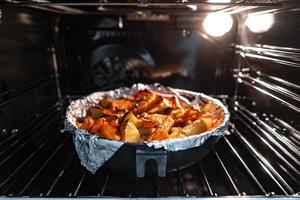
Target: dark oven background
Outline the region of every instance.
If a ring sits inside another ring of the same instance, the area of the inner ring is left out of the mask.
[[[228,51],[220,46],[221,41],[225,46],[234,42],[235,34],[229,34],[220,41],[207,40],[198,31],[201,24],[199,20],[192,23],[187,19],[181,20],[174,17],[167,21],[141,22],[121,20],[115,17],[66,17],[62,19],[60,28],[64,43],[64,50],[66,57],[66,69],[64,78],[68,75],[68,82],[64,84],[68,93],[73,95],[84,94],[99,90],[111,89],[123,86],[129,86],[136,82],[147,83],[151,83],[158,82],[164,85],[203,92],[209,94],[233,94],[234,82],[232,78],[232,64],[234,52],[233,49]],[[122,28],[119,27],[122,22]]]

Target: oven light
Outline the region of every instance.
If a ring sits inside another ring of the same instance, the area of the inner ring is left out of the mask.
[[[208,15],[207,16],[204,20],[203,25],[203,26],[205,30],[210,36],[217,37],[223,36],[223,35],[231,30],[233,24],[233,20],[230,14],[224,13],[213,13]]]
[[[274,15],[270,13],[266,14],[258,15],[248,15],[248,17],[246,19],[245,24],[249,29],[251,32],[258,33],[262,33],[267,31],[271,28],[274,23]]]
[[[198,10],[197,9],[197,5],[187,5],[187,7],[188,7],[194,11]]]

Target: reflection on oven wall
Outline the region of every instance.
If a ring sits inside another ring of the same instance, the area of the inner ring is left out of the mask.
[[[86,94],[98,90],[103,90],[116,88],[122,86],[129,86],[136,82],[149,83],[159,82],[164,85],[204,92],[208,94],[222,93],[220,81],[223,77],[222,69],[222,65],[227,65],[229,72],[231,61],[227,55],[233,52],[228,51],[221,53],[220,47],[213,42],[205,39],[199,31],[180,27],[184,27],[184,20],[176,26],[168,25],[157,30],[152,27],[143,27],[136,29],[133,25],[129,24],[126,30],[126,22],[124,22],[124,30],[105,30],[98,27],[109,25],[116,29],[117,22],[112,19],[104,19],[92,20],[90,23],[84,24],[88,21],[81,17],[73,24],[73,20],[66,20],[61,27],[65,33],[65,50],[67,54],[67,63],[69,67],[69,74],[73,74],[70,80],[72,88],[70,92],[74,94]],[[233,37],[226,40],[228,45],[233,42]],[[192,28],[199,28],[202,24],[198,23],[197,27],[193,24]],[[227,83],[234,85],[233,80]]]
[[[261,119],[270,120],[268,119],[277,120],[282,119],[298,128],[300,127],[299,104],[300,99],[299,92],[300,78],[299,80],[300,68],[299,60],[300,46],[300,34],[299,17],[300,11],[291,6],[287,8],[279,10],[275,12],[265,12],[259,11],[240,14],[240,32],[238,40],[239,44],[235,45],[237,66],[241,66],[235,69],[235,76],[237,84],[237,98],[242,98],[248,100],[241,100],[240,104],[243,104],[249,108],[243,111],[250,113],[255,114],[254,110],[258,113],[262,113]],[[242,105],[236,108],[243,110]]]

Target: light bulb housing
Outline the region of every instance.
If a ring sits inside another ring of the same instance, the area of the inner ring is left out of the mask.
[[[208,35],[215,37],[220,37],[222,36],[231,30],[233,25],[233,20],[230,14],[224,13],[213,13],[208,15],[207,15],[203,22],[203,26]]]
[[[270,13],[266,13],[268,14],[254,15],[248,15],[245,21],[245,24],[251,32],[256,33],[261,33],[269,31],[272,26],[273,26],[274,22],[274,14]]]

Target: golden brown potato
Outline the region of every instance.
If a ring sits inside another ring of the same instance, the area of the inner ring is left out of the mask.
[[[141,136],[138,129],[135,126],[132,122],[128,121],[127,122],[125,126],[123,131],[121,132],[122,138],[124,142],[135,143],[139,141],[140,140],[140,136]]]
[[[204,122],[208,130],[212,127],[213,123],[213,120],[210,118],[202,118],[202,119]]]
[[[180,127],[173,127],[172,129],[171,127],[169,138],[181,138],[188,137],[182,133],[182,128]]]
[[[168,117],[167,115],[157,114],[148,114],[146,113],[142,116],[149,119],[150,119],[159,123],[159,124],[163,123],[164,120]]]
[[[182,138],[202,133],[219,126],[224,121],[224,112],[218,105],[205,101],[203,101],[208,103],[198,109],[196,109],[180,98],[176,96],[168,94],[161,94],[157,92],[153,92],[146,90],[142,90],[131,96],[118,99],[105,98],[99,101],[99,105],[91,106],[87,111],[87,115],[83,118],[78,118],[76,123],[77,127],[87,130],[91,133],[104,138],[116,140],[121,140],[125,142],[136,143],[146,141],[158,141],[173,138]]]
[[[147,141],[160,140],[164,140],[169,138],[169,134],[168,133],[172,127],[174,123],[174,120],[170,117],[167,116],[160,124],[155,131],[147,140]]]
[[[184,127],[183,126],[182,133],[183,133],[188,136],[194,135],[207,131],[208,128],[207,127],[203,119],[199,119],[195,121],[190,124],[189,124]]]
[[[206,112],[212,112],[216,110],[217,108],[218,110],[218,105],[217,105],[213,103],[209,103],[205,105],[202,110]]]

